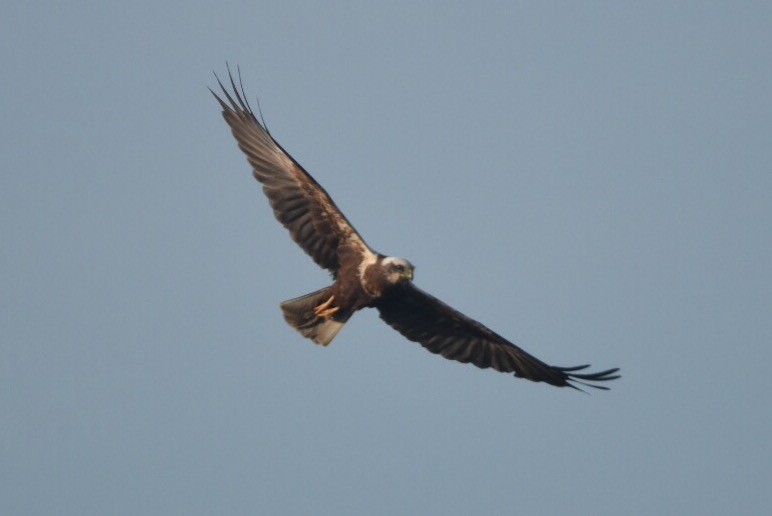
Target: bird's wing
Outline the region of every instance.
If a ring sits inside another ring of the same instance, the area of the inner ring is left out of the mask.
[[[562,367],[550,366],[516,346],[480,323],[464,315],[438,299],[410,284],[406,284],[402,287],[394,289],[376,304],[382,319],[408,339],[419,343],[433,353],[439,354],[448,359],[473,364],[481,368],[490,368],[537,382],[544,382],[557,386],[575,387],[570,381],[605,390],[609,388],[585,382],[601,382],[619,378],[616,368],[594,373],[577,373],[590,366]]]
[[[243,88],[238,89],[229,71],[232,93],[218,80],[224,99],[211,91],[223,109],[223,116],[252,167],[254,177],[261,183],[276,217],[288,230],[294,241],[320,266],[336,274],[340,266],[338,252],[340,245],[356,249],[359,253],[372,252],[327,193],[273,138],[263,124],[257,120],[243,93]]]

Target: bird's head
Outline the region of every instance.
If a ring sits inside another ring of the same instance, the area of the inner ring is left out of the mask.
[[[408,261],[404,259],[395,257],[387,257],[383,259],[382,265],[387,282],[392,285],[403,283],[413,279],[414,271],[414,266]]]

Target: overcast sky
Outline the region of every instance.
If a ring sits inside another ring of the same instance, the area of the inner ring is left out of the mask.
[[[0,19],[0,504],[8,515],[401,514],[772,514],[772,379],[772,9],[767,3],[468,2],[109,2],[8,2]],[[250,100],[258,96],[271,132],[322,184],[372,247],[416,264],[416,283],[551,364],[623,368],[611,391],[580,394],[445,360],[404,339],[368,311],[357,314],[328,349],[313,345],[283,323],[278,303],[327,285],[329,277],[298,249],[274,218],[207,89],[227,63],[239,64]]]

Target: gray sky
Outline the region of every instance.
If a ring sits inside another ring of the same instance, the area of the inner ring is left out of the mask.
[[[0,18],[0,413],[0,497],[4,514],[577,514],[769,514],[772,509],[772,413],[769,402],[772,331],[772,8],[763,3],[578,3],[250,2],[12,2]],[[329,279],[295,246],[274,218],[207,90],[227,62],[240,65],[250,98],[259,97],[272,134],[320,181],[373,248],[412,260],[417,284],[552,364],[623,368],[611,392],[588,396],[446,361],[407,341],[369,312],[358,314],[327,350],[309,343],[284,323],[277,303],[324,286]]]

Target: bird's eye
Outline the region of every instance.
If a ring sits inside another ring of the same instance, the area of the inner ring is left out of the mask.
[[[405,268],[403,265],[400,264],[396,266],[396,270],[399,272],[404,272]]]

